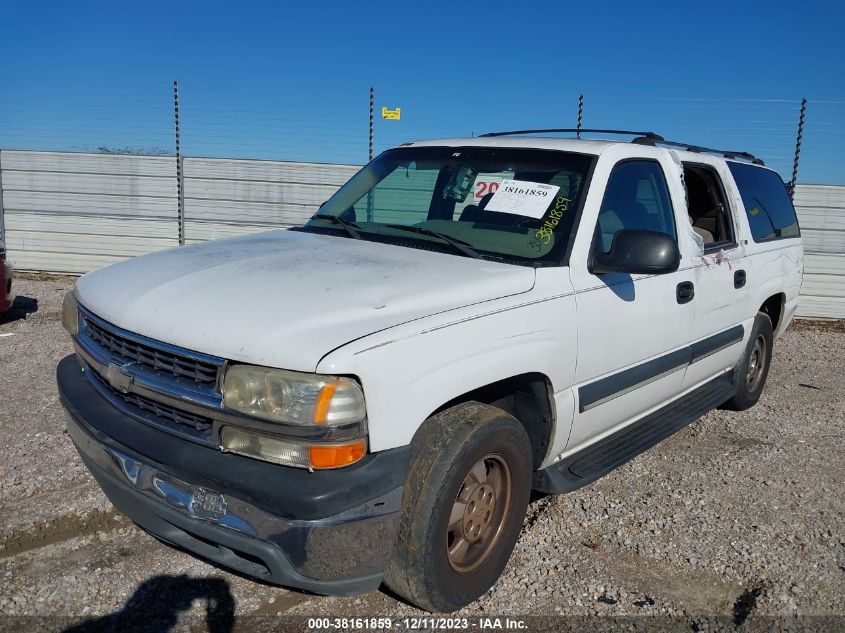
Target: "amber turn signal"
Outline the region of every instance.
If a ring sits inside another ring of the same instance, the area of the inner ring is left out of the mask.
[[[338,468],[350,465],[360,460],[366,452],[366,446],[364,440],[349,444],[320,446],[316,445],[309,446],[310,460],[311,467],[315,469],[327,469]]]

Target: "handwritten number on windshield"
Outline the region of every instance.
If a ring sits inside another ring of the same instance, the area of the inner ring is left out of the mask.
[[[550,243],[554,235],[554,230],[558,225],[565,212],[568,210],[570,199],[560,196],[556,200],[554,208],[552,208],[543,224],[535,233],[535,237],[545,245]],[[533,240],[528,244],[534,244]]]

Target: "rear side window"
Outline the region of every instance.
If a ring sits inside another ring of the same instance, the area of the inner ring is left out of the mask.
[[[728,166],[738,186],[745,208],[754,242],[760,242],[788,238],[800,237],[800,231],[795,211],[784,184],[779,175],[770,170],[747,164],[728,161]]]

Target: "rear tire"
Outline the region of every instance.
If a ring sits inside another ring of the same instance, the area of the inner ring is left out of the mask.
[[[529,499],[533,462],[530,440],[521,424],[501,409],[470,401],[448,409],[427,420],[413,439],[411,465],[406,479],[399,532],[385,580],[392,590],[417,606],[430,611],[450,612],[469,604],[486,592],[499,578],[511,554],[520,532]]]
[[[733,383],[737,390],[736,395],[725,403],[725,408],[741,411],[746,410],[753,406],[758,402],[765,385],[771,362],[773,346],[773,330],[770,318],[764,312],[759,312],[756,316],[745,352],[734,370]]]

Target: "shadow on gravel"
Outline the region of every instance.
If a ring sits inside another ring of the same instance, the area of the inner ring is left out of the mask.
[[[12,305],[5,313],[0,314],[0,323],[8,323],[26,318],[30,314],[34,313],[38,311],[38,299],[24,296],[17,296]]]
[[[754,587],[756,588],[746,590],[738,597],[733,606],[733,622],[736,627],[740,627],[746,621],[756,608],[758,599],[763,592],[763,587]]]
[[[206,604],[205,622],[210,633],[228,633],[233,630],[235,603],[227,581],[214,578],[203,579],[191,578],[185,575],[175,576],[162,575],[154,577],[140,585],[121,611],[101,617],[91,619],[65,629],[63,633],[104,633],[119,632],[170,633],[178,623],[180,613],[188,611],[195,600],[203,600]]]

